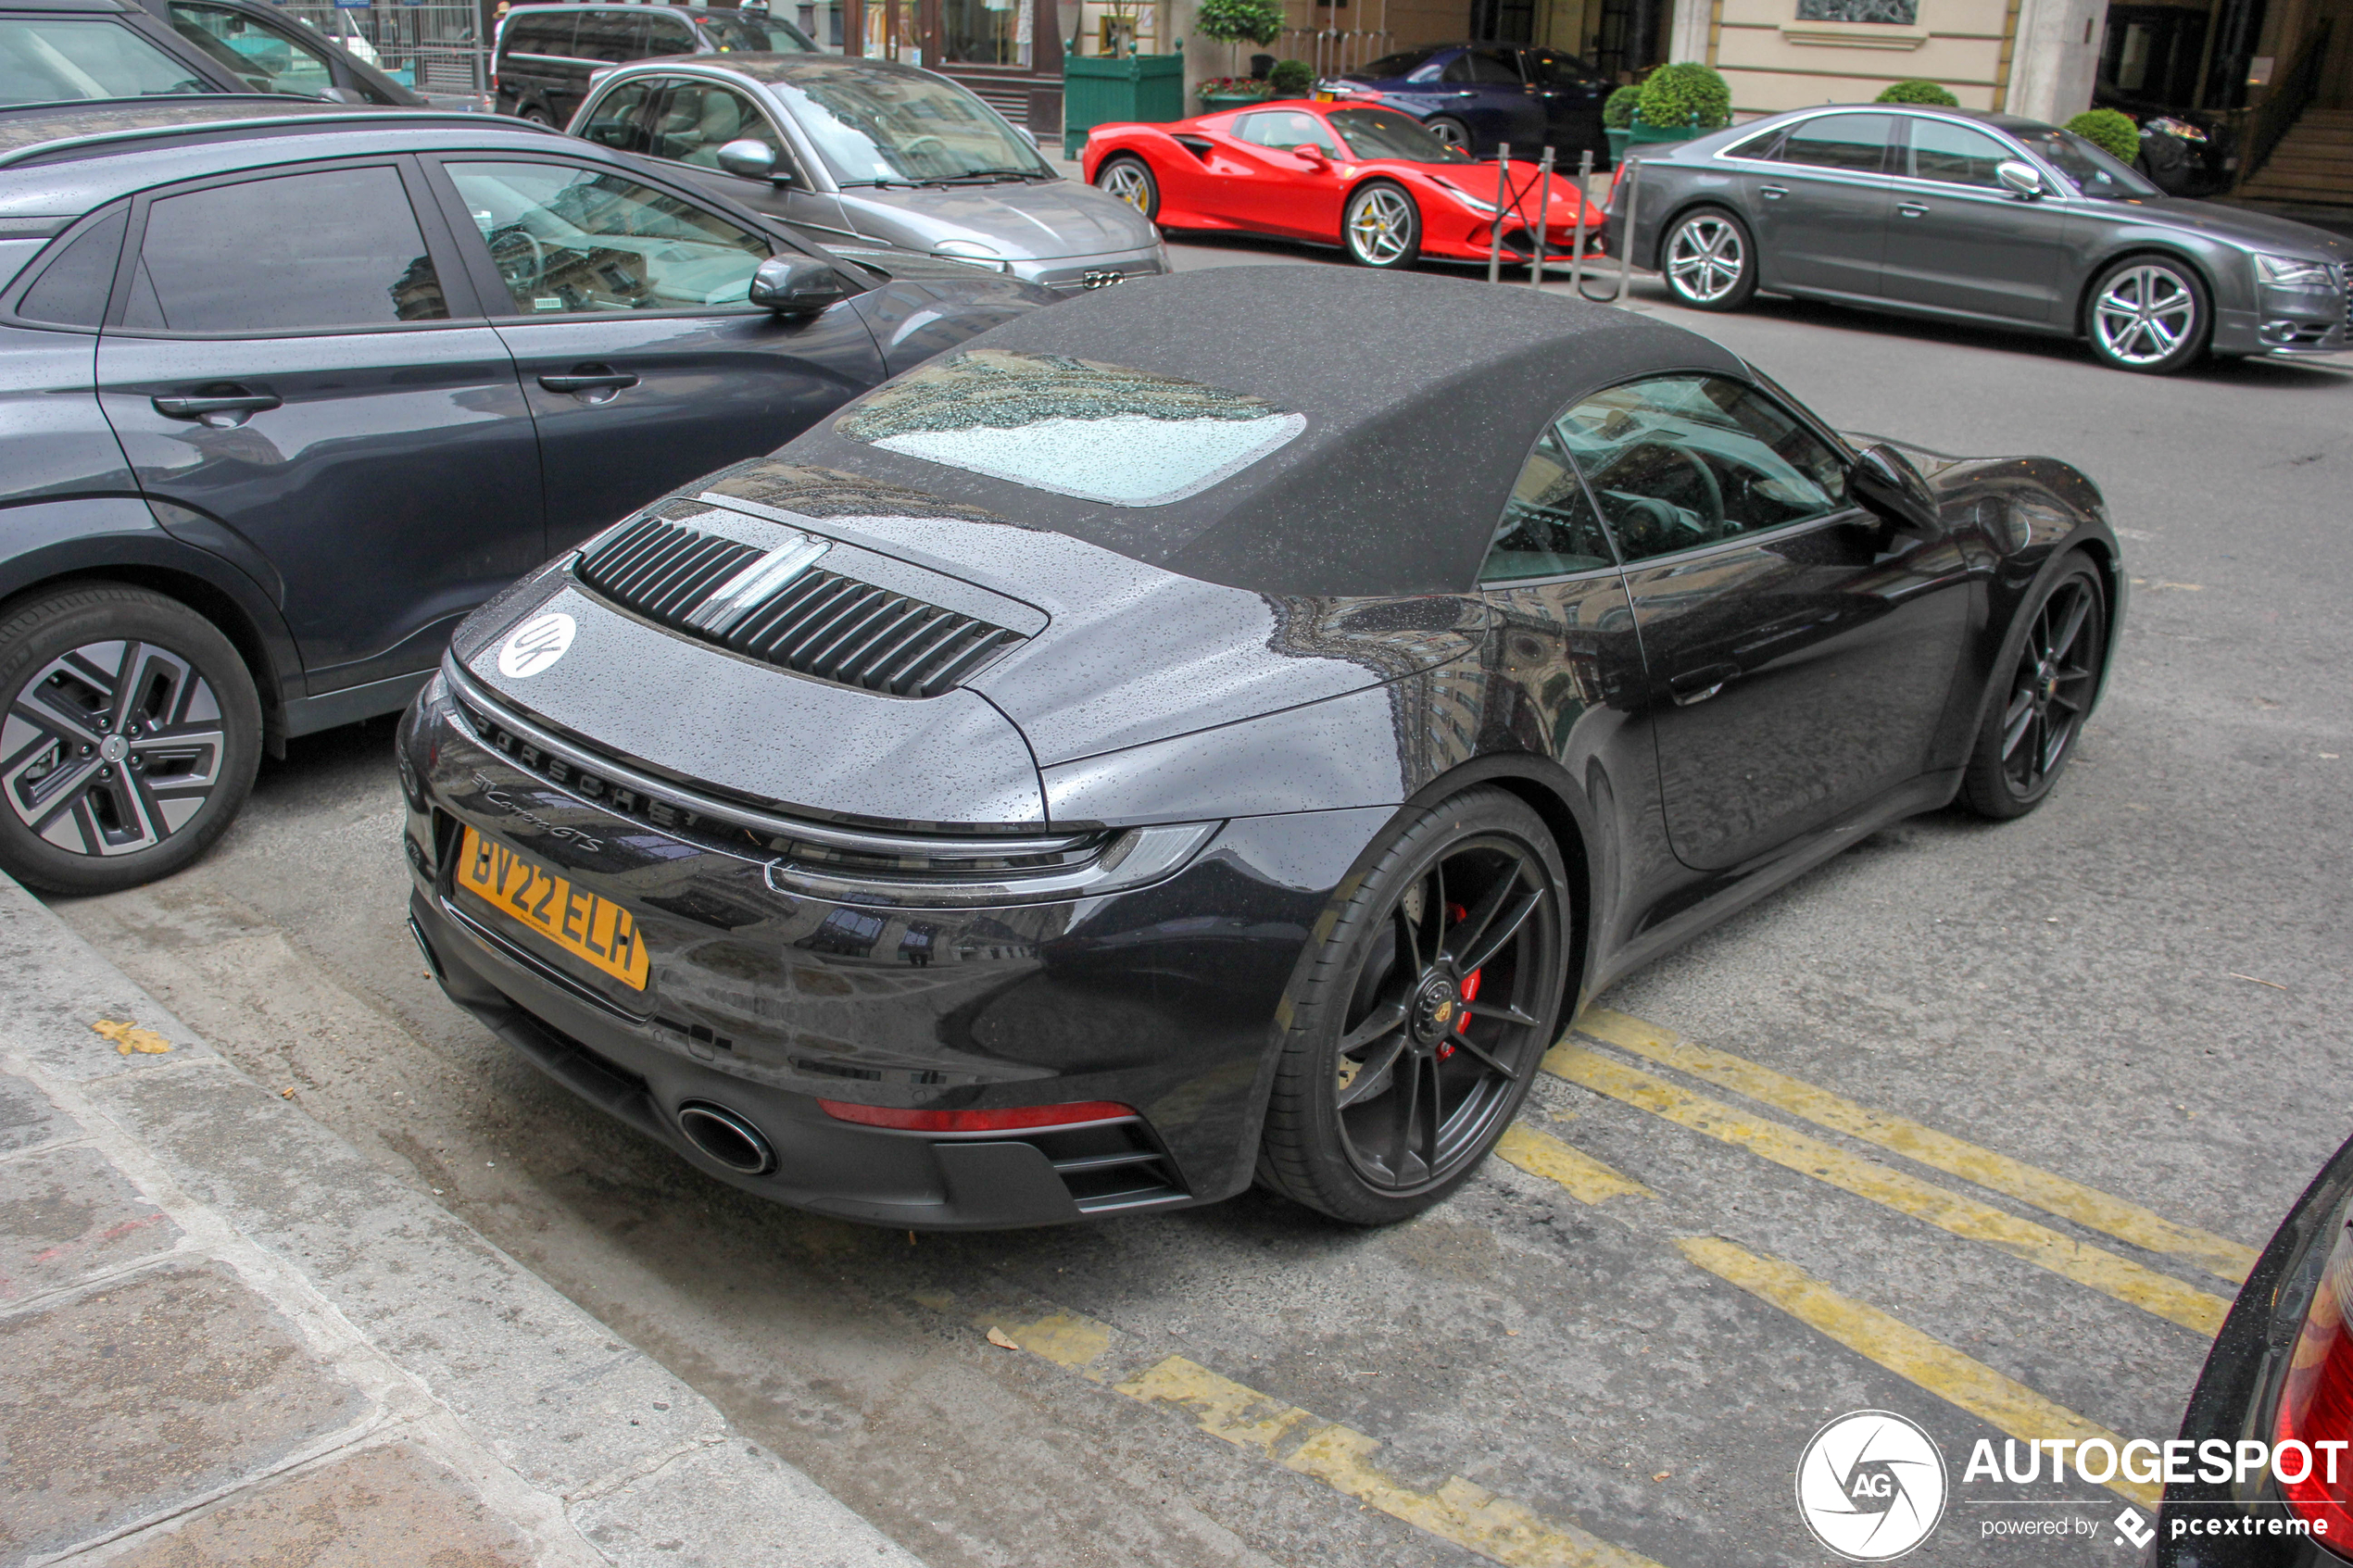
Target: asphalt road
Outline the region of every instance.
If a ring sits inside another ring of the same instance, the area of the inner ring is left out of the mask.
[[[1106,1564],[1587,1562],[1607,1568],[1825,1562],[1792,1504],[1800,1449],[1832,1416],[1875,1407],[1921,1423],[1950,1462],[1954,1500],[1919,1563],[2123,1563],[2117,1493],[1962,1479],[1978,1438],[2171,1435],[2230,1279],[2353,1123],[2347,1050],[2353,632],[2338,603],[2353,570],[2353,364],[2240,364],[2159,381],[2100,370],[2072,346],[1881,320],[1770,299],[1733,318],[1680,313],[1638,284],[1635,302],[1745,354],[1837,423],[1958,454],[2049,453],[2081,464],[2106,487],[2135,583],[2120,667],[2068,781],[2042,812],[2004,827],[1942,813],[1885,832],[1611,993],[1554,1060],[1513,1147],[1444,1210],[1388,1232],[1340,1231],[1257,1194],[1212,1210],[1040,1233],[923,1239],[798,1216],[711,1184],[547,1083],[439,997],[406,936],[388,720],[298,742],[207,862],[156,888],[60,907],[69,920],[235,1059],[480,1228],[936,1566]],[[1241,243],[1176,247],[1182,266],[1316,257]],[[1366,354],[1411,354],[1410,324],[1385,324]],[[1992,1534],[2048,1520],[2067,1537]]]

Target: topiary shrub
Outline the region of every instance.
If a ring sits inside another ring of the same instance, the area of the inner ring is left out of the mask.
[[[1894,82],[1881,93],[1875,101],[1882,103],[1912,104],[1958,108],[1959,103],[1956,95],[1940,84],[1920,79],[1912,79]]]
[[[2140,154],[2139,129],[2129,117],[2114,109],[2094,109],[2077,115],[2067,122],[2064,129],[2094,144],[2130,167]]]
[[[1620,87],[1611,94],[1605,102],[1603,112],[1604,126],[1612,129],[1627,129],[1631,125],[1642,93],[1641,88],[1629,85]]]
[[[1202,0],[1194,26],[1197,34],[1228,44],[1230,64],[1235,45],[1246,42],[1262,45],[1271,43],[1284,28],[1287,17],[1281,0]]]
[[[1729,85],[1720,74],[1702,63],[1685,62],[1659,66],[1641,86],[1636,116],[1645,125],[1663,130],[1693,126],[1704,132],[1729,124],[1731,106]]]
[[[1275,98],[1294,98],[1305,95],[1314,80],[1314,70],[1307,62],[1295,58],[1288,58],[1277,62],[1270,70],[1268,80]]]

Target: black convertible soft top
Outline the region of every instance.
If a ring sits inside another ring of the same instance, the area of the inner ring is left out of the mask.
[[[1022,525],[1050,529],[1190,577],[1280,596],[1456,593],[1469,589],[1519,469],[1544,422],[1583,395],[1638,374],[1688,370],[1743,375],[1740,359],[1699,335],[1615,308],[1468,281],[1295,265],[1207,270],[1137,281],[1018,318],[868,395],[779,451],[778,458],[906,486]]]

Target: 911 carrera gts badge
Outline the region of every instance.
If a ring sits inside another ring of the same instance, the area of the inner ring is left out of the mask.
[[[497,666],[501,674],[512,679],[523,679],[539,673],[560,659],[571,646],[576,628],[573,616],[560,612],[548,612],[527,621],[511,633],[497,654]]]
[[[837,433],[891,451],[1048,492],[1120,507],[1156,507],[1194,495],[1272,454],[1302,433],[1307,420],[1263,398],[1128,368],[1067,357],[1001,350],[957,353],[899,379],[852,406],[836,423]]]

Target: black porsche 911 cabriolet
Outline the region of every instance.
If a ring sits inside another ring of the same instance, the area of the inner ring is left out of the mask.
[[[1005,324],[869,394],[776,453],[696,482],[537,571],[469,621],[399,736],[416,935],[447,993],[550,1073],[718,1177],[781,1201],[891,1226],[1013,1226],[1224,1199],[1256,1180],[1344,1221],[1390,1222],[1438,1202],[1473,1172],[1522,1102],[1546,1045],[1584,997],[1881,824],[1953,801],[2010,818],[2046,797],[2101,690],[2125,585],[2095,486],[2051,458],[1939,459],[1843,440],[1738,358],[1692,333],[1624,312],[1449,280],[1268,267],[1141,281]],[[1367,335],[1411,336],[1413,363],[1362,354]]]

